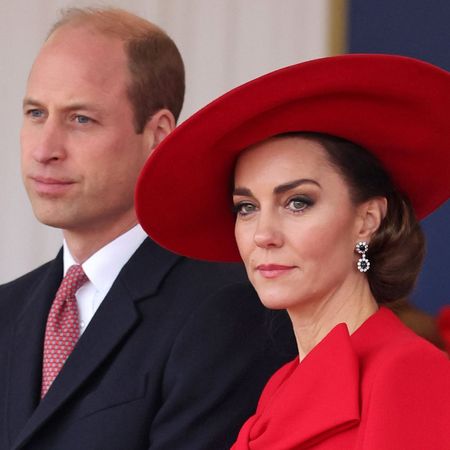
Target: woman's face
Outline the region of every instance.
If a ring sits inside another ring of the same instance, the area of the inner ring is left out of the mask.
[[[359,208],[352,203],[348,187],[342,176],[328,161],[326,152],[318,142],[300,137],[276,137],[253,146],[241,154],[236,166],[233,199],[237,215],[235,229],[236,240],[249,277],[265,306],[275,309],[294,309],[308,302],[325,300],[340,292],[350,294],[356,278],[362,276],[356,269],[354,248],[359,236],[363,220],[359,212]]]

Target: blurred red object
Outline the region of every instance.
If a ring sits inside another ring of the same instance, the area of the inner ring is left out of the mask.
[[[450,305],[443,307],[440,312],[438,316],[437,320],[439,331],[445,347],[445,349],[450,356]]]

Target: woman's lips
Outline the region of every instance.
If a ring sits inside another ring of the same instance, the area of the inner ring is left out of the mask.
[[[261,264],[256,267],[256,270],[265,278],[269,278],[269,279],[278,277],[286,274],[293,270],[296,266],[290,266],[275,264]]]

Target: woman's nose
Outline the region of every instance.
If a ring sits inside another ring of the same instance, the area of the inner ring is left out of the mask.
[[[282,232],[278,224],[274,218],[269,215],[260,214],[254,236],[254,241],[257,246],[262,248],[279,247],[283,244],[283,237]]]

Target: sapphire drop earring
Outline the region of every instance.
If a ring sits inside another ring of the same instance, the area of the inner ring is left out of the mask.
[[[368,251],[368,246],[367,242],[363,241],[361,241],[356,244],[355,249],[356,252],[361,255],[361,256],[357,262],[357,267],[360,272],[366,272],[368,271],[370,267],[370,263],[366,256],[366,252]]]

